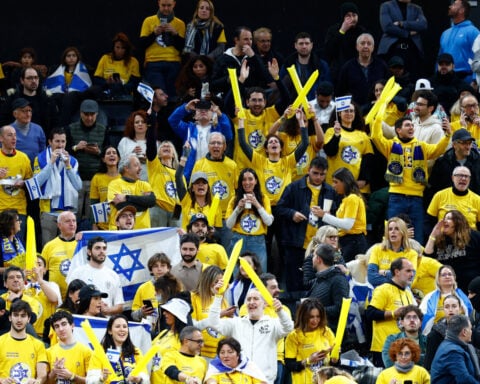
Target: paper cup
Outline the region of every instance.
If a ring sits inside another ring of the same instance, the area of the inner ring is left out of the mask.
[[[323,206],[323,210],[327,212],[331,212],[330,211],[333,201],[332,199],[324,199]]]

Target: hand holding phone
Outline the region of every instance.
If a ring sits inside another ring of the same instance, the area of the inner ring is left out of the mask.
[[[144,306],[148,308],[152,308],[153,310],[153,304],[151,300],[143,300],[143,302]]]

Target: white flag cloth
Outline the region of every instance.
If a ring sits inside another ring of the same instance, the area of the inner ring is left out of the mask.
[[[153,101],[154,91],[150,86],[144,83],[140,82],[137,87],[137,90],[151,105]]]
[[[90,317],[89,316],[73,315],[74,319],[74,336],[77,341],[88,346],[92,347],[81,325],[84,320],[88,319],[91,326],[100,343],[104,336],[107,328],[108,318]],[[151,342],[150,325],[145,323],[133,322],[128,322],[129,334],[132,341],[135,346],[141,349],[142,353],[144,354],[151,348]]]
[[[38,183],[37,178],[34,177],[32,178],[24,181],[31,200],[39,199],[41,196],[41,192],[40,187]]]
[[[352,96],[350,95],[347,96],[337,97],[336,96],[335,101],[337,112],[339,112],[347,109],[350,107]]]
[[[77,244],[70,266],[67,276],[67,281],[69,281],[69,275],[77,268],[87,263],[87,255],[86,250],[89,239],[100,236],[106,240],[107,244],[107,258],[104,264],[117,273],[121,282],[125,303],[127,308],[129,307],[139,286],[143,283],[151,279],[148,267],[148,259],[157,252],[164,252],[170,259],[173,266],[181,261],[178,232],[177,234],[177,228],[166,228],[155,228],[135,230],[105,231],[84,231],[82,238]],[[89,281],[89,277],[85,276],[84,282],[95,285],[95,281]]]
[[[94,221],[96,223],[109,223],[110,206],[108,202],[102,202],[95,204],[91,205],[92,212]]]

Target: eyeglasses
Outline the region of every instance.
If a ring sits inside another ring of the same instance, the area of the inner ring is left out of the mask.
[[[463,106],[463,108],[476,108],[480,105],[478,103],[474,103],[472,104],[468,104]]]
[[[454,275],[451,273],[442,273],[441,272],[440,277],[451,277]]]
[[[223,142],[219,141],[213,141],[209,142],[210,143],[208,144],[213,146],[215,145],[219,146],[223,145]]]
[[[471,145],[473,144],[473,140],[456,140],[455,142],[461,145]]]
[[[452,176],[457,177],[463,179],[468,179],[472,177],[470,175],[462,174],[455,174]]]
[[[191,339],[187,338],[187,340],[197,343],[198,345],[202,345],[206,342],[202,339],[196,340],[195,339]]]
[[[19,112],[26,113],[32,113],[32,109],[19,109]]]
[[[416,105],[419,106],[428,106],[428,104],[427,103],[417,102],[416,101]]]
[[[405,351],[407,352],[398,352],[397,355],[399,357],[407,357],[411,356],[411,352],[409,351]]]

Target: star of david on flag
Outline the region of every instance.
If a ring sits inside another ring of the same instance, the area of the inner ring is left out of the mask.
[[[170,258],[172,265],[177,264],[181,259],[180,255],[179,240],[176,228],[150,228],[150,229],[115,231],[84,231],[82,238],[77,244],[67,277],[68,282],[70,274],[77,268],[88,263],[86,250],[88,242],[91,238],[101,236],[107,243],[107,258],[104,265],[117,273],[120,279],[125,303],[128,307],[131,303],[138,288],[141,284],[151,279],[150,273],[148,270],[148,259],[156,253],[163,252]],[[88,281],[88,276],[86,276],[84,281],[88,284],[95,284],[95,281]]]
[[[154,90],[148,85],[144,83],[140,82],[138,86],[137,87],[137,91],[151,104],[152,104],[154,95]]]
[[[337,112],[339,112],[347,109],[350,107],[351,101],[352,96],[350,95],[347,96],[337,97],[336,96],[335,101]]]
[[[102,202],[95,204],[91,205],[94,221],[96,223],[108,223],[109,219],[110,210],[110,206],[108,202]]]

